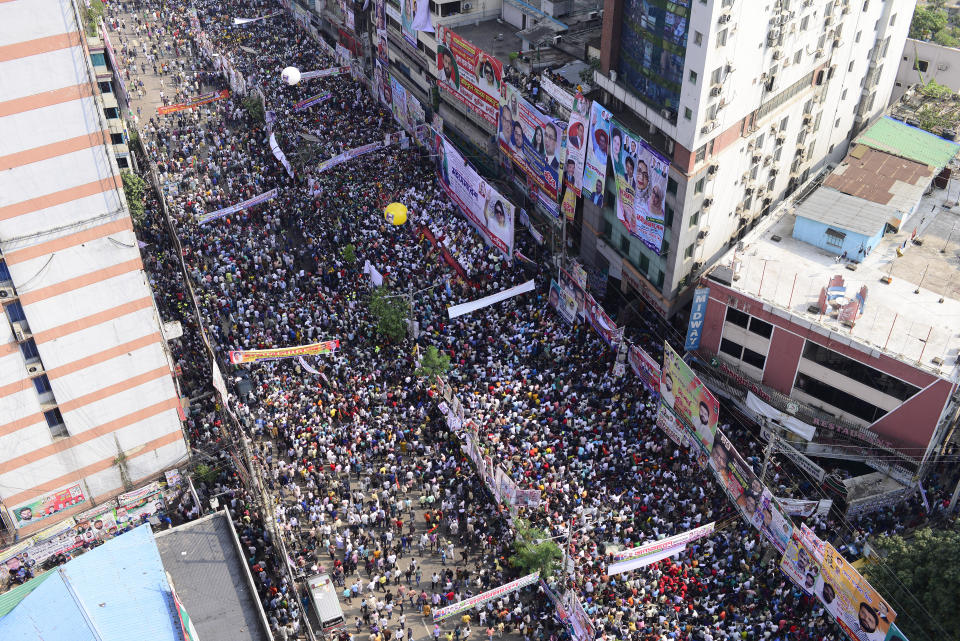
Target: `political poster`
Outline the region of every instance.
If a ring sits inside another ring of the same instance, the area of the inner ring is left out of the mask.
[[[820,575],[815,585],[814,592],[825,608],[837,621],[839,625],[850,638],[859,641],[884,641],[891,627],[898,615],[860,573],[829,543],[824,543],[825,550]]]
[[[311,356],[331,353],[339,348],[339,340],[331,340],[302,346],[260,350],[233,350],[229,352],[229,359],[231,364],[239,364],[259,362],[310,355]]]
[[[781,506],[786,514],[793,516],[808,517],[827,514],[832,506],[832,499],[808,500],[785,498],[778,497],[776,500]]]
[[[769,489],[764,486],[757,509],[754,514],[752,523],[780,552],[784,551],[793,533],[794,527],[789,517],[776,501]]]
[[[86,541],[105,540],[115,535],[119,528],[116,520],[115,507],[111,501],[111,505],[102,505],[76,517],[78,534]]]
[[[644,567],[681,553],[686,549],[686,544],[681,543],[653,551],[645,555],[611,564],[607,565],[606,574],[612,576]]]
[[[318,174],[330,169],[333,167],[358,157],[362,155],[376,151],[384,146],[383,141],[376,141],[341,153],[318,164],[317,168]]]
[[[586,291],[572,274],[561,268],[559,271],[559,276],[558,281],[562,289],[571,294],[575,298],[577,318],[586,318]]]
[[[825,543],[803,522],[799,528],[799,534],[807,548],[811,550],[814,558],[818,563],[822,563],[825,552]]]
[[[378,59],[374,65],[374,78],[371,87],[374,97],[383,105],[390,107],[392,102],[392,94],[389,80],[388,65],[387,63]]]
[[[400,0],[400,19],[402,35],[413,47],[417,47],[417,31],[433,32],[434,29],[430,20],[429,5],[428,0]]]
[[[588,142],[588,133],[589,103],[580,96],[576,104],[581,107],[583,111],[572,110],[566,132],[566,158],[564,166],[563,179],[568,189],[572,189],[579,198],[582,194],[584,171]]]
[[[690,543],[713,533],[716,524],[712,522],[707,524],[673,536],[654,541],[635,547],[622,550],[613,554],[611,558],[615,563],[608,566],[607,574],[614,574],[645,566],[672,555],[682,550]],[[639,564],[630,563],[638,560],[644,561]]]
[[[561,212],[566,219],[571,222],[575,219],[577,196],[572,187],[568,187],[561,202]]]
[[[198,224],[205,224],[237,212],[248,209],[254,206],[270,200],[276,197],[278,193],[278,188],[273,189],[231,206],[212,212],[203,214],[198,217]]]
[[[731,500],[749,523],[753,524],[762,499],[765,488],[750,466],[742,457],[723,432],[718,430],[714,444],[710,454],[710,464]]]
[[[894,624],[890,624],[887,634],[884,641],[909,641],[902,631]]]
[[[159,115],[164,115],[189,109],[224,99],[230,96],[230,90],[222,90],[208,93],[188,99],[186,102],[157,107],[157,111]]]
[[[713,446],[719,415],[719,403],[715,397],[667,342],[664,342],[664,363],[661,371],[660,388],[661,401],[670,408],[696,439],[703,451],[709,453]]]
[[[586,308],[585,318],[598,333],[611,350],[617,351],[621,337],[621,333],[613,321],[606,313],[602,306],[596,301],[592,295],[586,294],[585,300]]]
[[[798,534],[791,538],[781,559],[780,568],[794,583],[808,594],[812,595],[821,570],[820,564],[816,560],[811,550],[806,543]]]
[[[125,501],[120,501],[115,513],[117,527],[122,528],[130,524],[137,525],[145,518],[153,515],[164,510],[164,502],[162,494],[159,490],[140,497],[135,500]]]
[[[582,179],[582,194],[584,198],[589,198],[595,205],[603,206],[604,191],[609,153],[609,148],[612,114],[598,102],[593,102],[590,112],[588,145],[584,162],[584,171]]]
[[[708,301],[710,288],[708,286],[696,289],[693,297],[684,348],[687,352],[699,349],[700,345]]]
[[[410,131],[409,119],[407,112],[407,92],[404,86],[396,79],[395,75],[391,73],[389,76],[389,81],[391,89],[392,99],[391,109],[395,119],[405,130]]]
[[[573,293],[562,287],[555,280],[551,280],[551,285],[548,297],[548,304],[555,309],[564,320],[571,324],[575,323],[577,315],[577,303]]]
[[[518,165],[521,169],[546,196],[551,202],[558,202],[560,179],[565,159],[564,135],[565,129],[562,123],[542,113],[526,100],[515,87],[506,83],[500,113],[499,145],[502,151]]]
[[[40,496],[28,502],[19,505],[9,510],[16,521],[17,529],[31,525],[65,510],[69,509],[86,501],[83,490],[79,484],[74,484],[61,490]]]
[[[540,575],[538,571],[508,583],[460,601],[447,607],[438,609],[433,612],[433,619],[435,623],[456,615],[537,582]]]
[[[616,212],[618,218],[631,234],[638,238],[650,249],[659,254],[662,246],[664,227],[664,200],[666,192],[669,162],[640,137],[634,135],[623,125],[614,121],[610,133],[610,157],[617,185],[618,202]]]
[[[325,92],[310,97],[298,102],[293,105],[293,111],[299,111],[304,110],[328,100],[333,96],[330,92]]]
[[[650,393],[659,394],[661,370],[660,365],[647,352],[637,345],[631,345],[628,354],[628,361],[632,369]]]
[[[497,125],[502,93],[503,73],[502,63],[494,56],[477,47],[445,27],[439,26],[437,30],[437,63],[438,86],[493,126]]]
[[[495,189],[483,180],[477,172],[466,163],[462,155],[444,136],[437,134],[434,139],[435,157],[437,175],[445,192],[457,204],[461,211],[489,242],[508,258],[512,257],[514,241],[515,207]]]
[[[568,589],[564,597],[566,608],[569,614],[572,636],[575,641],[594,641],[596,634],[596,630],[592,621],[584,609],[581,603],[573,590]]]

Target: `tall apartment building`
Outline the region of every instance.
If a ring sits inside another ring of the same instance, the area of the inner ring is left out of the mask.
[[[108,31],[101,22],[94,33],[88,26],[87,41],[106,120],[108,124],[110,140],[119,169],[135,169],[135,158],[129,148],[129,133],[122,112],[128,108],[129,102],[126,85],[122,76],[122,71],[118,66],[116,57]]]
[[[81,4],[68,0],[16,0],[0,3],[0,141],[0,400],[0,538],[31,534],[181,462],[188,455],[179,417],[182,411],[159,318],[141,260],[111,143],[112,128],[106,115],[95,69],[100,58],[92,56],[84,33]]]
[[[672,162],[666,200],[666,231],[660,256],[648,249],[619,222],[613,210],[616,188],[608,175],[606,203],[602,209],[585,201],[581,251],[586,261],[607,271],[665,316],[671,316],[689,300],[692,283],[779,202],[846,153],[850,139],[886,108],[915,4],[914,0],[640,0],[606,0],[604,6],[601,69],[594,74],[594,83],[603,90],[598,100]]]

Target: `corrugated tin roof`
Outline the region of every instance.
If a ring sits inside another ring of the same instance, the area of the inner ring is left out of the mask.
[[[824,181],[824,186],[883,205],[889,205],[902,212],[912,211],[914,207],[920,200],[926,188],[934,176],[934,169],[930,166],[862,145],[857,145],[844,160]]]
[[[889,117],[883,117],[866,130],[855,142],[886,152],[941,169],[960,151],[960,144],[945,140],[933,134]]]
[[[796,216],[823,223],[838,230],[847,231],[871,237],[881,231],[889,220],[898,218],[896,207],[875,203],[823,186],[813,192],[796,210]]]
[[[24,583],[15,587],[0,595],[0,618],[2,618],[12,610],[28,595],[49,577],[52,571],[48,571],[35,577]]]
[[[110,541],[61,566],[50,577],[37,587],[0,621],[0,639],[7,641],[85,641],[128,641],[132,636],[153,641],[179,641],[180,635],[175,623],[172,599],[166,575],[149,525],[145,524]]]

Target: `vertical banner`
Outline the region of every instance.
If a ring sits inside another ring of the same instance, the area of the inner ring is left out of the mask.
[[[617,184],[618,200],[616,211],[618,218],[627,229],[650,249],[659,254],[662,246],[664,227],[664,201],[666,190],[669,161],[658,153],[645,141],[635,136],[620,123],[614,122],[610,135],[610,157]]]
[[[713,446],[719,415],[719,403],[714,396],[666,341],[664,347],[664,362],[661,373],[660,388],[661,400],[689,430],[704,451],[709,453]]]
[[[500,126],[499,145],[502,151],[516,163],[533,182],[554,203],[558,201],[561,169],[565,162],[565,142],[562,138],[565,128],[551,117],[542,113],[526,100],[515,87],[505,83],[504,96],[500,114]]]
[[[631,345],[628,355],[628,361],[632,369],[649,392],[659,395],[659,386],[661,369],[658,363],[644,350],[636,345]]]
[[[412,130],[407,112],[407,93],[405,88],[395,77],[392,73],[389,76],[389,83],[391,88],[392,100],[391,108],[395,119],[406,131]]]
[[[555,309],[565,321],[571,324],[575,322],[577,314],[577,304],[573,294],[562,287],[555,281],[551,279],[551,285],[548,297],[548,304]]]
[[[575,300],[576,308],[576,313],[579,318],[586,318],[586,291],[572,275],[562,268],[559,271],[559,283],[561,288],[572,295]]]
[[[569,222],[575,219],[577,195],[572,187],[568,187],[561,203],[561,212]]]
[[[850,638],[859,641],[875,641],[879,639],[885,639],[890,627],[896,620],[897,614],[883,599],[869,583],[832,545],[826,543],[820,576],[815,586],[815,593],[824,606]]]
[[[417,30],[414,25],[418,12],[418,5],[428,6],[427,0],[400,0],[400,5],[401,9],[400,14],[401,31],[404,38],[413,47],[417,47]]]
[[[592,295],[587,294],[586,299],[586,319],[598,333],[607,345],[613,350],[617,350],[621,336],[619,331],[612,319],[606,313],[602,306],[596,301]]]
[[[609,154],[610,133],[612,114],[597,102],[593,102],[590,112],[590,124],[588,146],[585,158],[582,182],[584,197],[589,199],[598,206],[603,206],[604,183],[606,179],[607,165]]]
[[[493,126],[497,126],[502,92],[502,63],[495,56],[480,49],[447,28],[440,26],[437,31],[437,64],[438,86],[450,94]]]
[[[696,288],[692,303],[686,336],[684,349],[687,351],[693,351],[699,349],[701,341],[703,327],[709,295],[709,287],[704,288]]]
[[[436,134],[434,140],[435,158],[437,175],[445,192],[456,203],[468,220],[485,236],[487,240],[507,257],[513,258],[515,207],[496,190],[482,179],[473,168],[467,165],[463,157],[455,147],[442,135]]]
[[[787,546],[780,563],[780,568],[794,583],[808,594],[813,594],[815,585],[821,571],[820,565],[814,557],[813,551],[809,548],[802,537],[795,535],[791,539]]]
[[[573,190],[577,196],[582,196],[584,169],[588,143],[588,126],[589,103],[578,94],[578,100],[574,103],[584,111],[572,110],[566,133],[566,159],[564,167],[563,179],[568,188]]]

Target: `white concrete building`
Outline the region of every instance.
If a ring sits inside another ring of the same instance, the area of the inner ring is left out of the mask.
[[[601,67],[593,80],[605,93],[600,99],[618,118],[672,161],[666,204],[666,232],[660,256],[649,250],[621,224],[608,204],[601,210],[588,201],[584,206],[584,229],[581,251],[585,259],[619,279],[624,290],[633,289],[662,314],[671,315],[688,300],[691,284],[770,209],[830,163],[844,158],[850,138],[886,108],[915,3],[911,0],[691,0],[687,3],[627,3],[622,0],[605,0]],[[616,193],[608,175],[608,197]]]
[[[160,324],[133,231],[87,40],[83,34],[80,4],[67,0],[16,0],[0,3],[0,222],[0,468],[1,535],[28,535],[181,462],[188,455],[180,420],[182,410]]]
[[[912,86],[933,80],[956,91],[960,91],[960,49],[908,38],[905,42],[889,104],[894,104]]]

